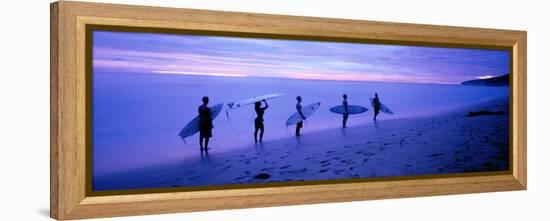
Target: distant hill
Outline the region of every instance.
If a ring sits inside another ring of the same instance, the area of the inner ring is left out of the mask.
[[[462,82],[461,85],[483,86],[509,86],[509,74],[507,74],[505,75],[499,76],[486,79],[471,80]]]

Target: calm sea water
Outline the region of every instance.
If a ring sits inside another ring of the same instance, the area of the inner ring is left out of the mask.
[[[509,95],[509,87],[474,87],[454,85],[321,81],[257,78],[239,78],[121,73],[107,73],[95,72],[93,79],[93,176],[100,176],[133,169],[150,167],[175,160],[196,157],[199,150],[198,143],[198,135],[190,136],[185,144],[178,135],[179,131],[192,119],[197,115],[197,110],[203,96],[210,96],[210,105],[221,103],[235,102],[256,96],[274,93],[282,93],[286,96],[268,101],[269,105],[264,117],[265,130],[264,141],[274,140],[294,136],[294,127],[285,128],[285,120],[295,112],[296,96],[300,95],[303,99],[303,106],[316,102],[321,102],[321,108],[307,120],[302,131],[304,136],[309,133],[341,126],[341,115],[330,113],[329,108],[342,103],[342,94],[347,93],[349,104],[369,107],[369,111],[363,114],[350,116],[348,123],[349,127],[372,122],[372,112],[369,99],[378,92],[381,102],[394,111],[395,115],[380,114],[379,120],[411,117],[435,114]],[[229,118],[224,110],[214,121],[213,137],[209,146],[219,152],[233,151],[250,146],[254,141],[253,136],[255,112],[252,105],[229,111]]]

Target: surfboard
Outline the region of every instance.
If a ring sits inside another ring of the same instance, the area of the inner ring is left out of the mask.
[[[254,97],[247,99],[234,103],[229,103],[227,104],[230,109],[233,109],[248,105],[253,104],[259,101],[265,100],[269,100],[275,98],[277,98],[282,96],[284,95],[279,93],[275,93],[273,94],[268,94]]]
[[[351,114],[359,114],[368,111],[368,108],[362,106],[354,105],[348,105],[348,113]],[[331,108],[330,109],[331,112],[338,114],[344,114],[345,110],[344,105],[339,105]]]
[[[186,126],[182,129],[178,135],[185,141],[185,138],[193,135],[198,132],[199,132],[200,126],[200,120],[199,116],[196,116],[196,117],[186,124]],[[221,111],[223,107],[223,103],[221,103],[215,105],[211,107],[210,108],[212,116],[212,120],[214,120]]]
[[[390,109],[381,102],[380,103],[380,111],[381,111],[387,114],[394,114]],[[371,102],[371,104],[374,108],[373,101],[374,99],[372,98],[370,98]]]
[[[303,115],[307,118],[317,111],[322,103],[318,102],[316,103],[310,104],[306,106],[302,107],[302,111]],[[296,112],[288,118],[286,122],[286,126],[288,126],[299,123],[299,122],[303,121],[303,119],[299,112]]]

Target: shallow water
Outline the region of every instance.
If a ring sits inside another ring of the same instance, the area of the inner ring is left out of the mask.
[[[221,103],[235,102],[259,95],[283,92],[285,96],[268,101],[269,105],[264,118],[265,129],[264,142],[293,136],[295,128],[285,128],[285,120],[295,112],[295,96],[299,95],[303,97],[303,106],[316,102],[321,102],[321,108],[307,120],[302,131],[305,137],[309,133],[334,128],[341,126],[341,116],[330,112],[328,108],[342,104],[342,94],[347,93],[349,104],[366,106],[370,110],[363,114],[349,116],[348,125],[353,126],[372,122],[372,111],[368,100],[377,92],[381,101],[393,111],[395,115],[380,114],[379,120],[431,115],[509,95],[509,87],[473,87],[453,85],[387,83],[299,80],[262,78],[239,78],[119,73],[107,73],[95,72],[93,79],[93,176],[99,176],[139,168],[149,167],[176,160],[195,158],[199,149],[197,135],[188,138],[185,144],[177,134],[186,123],[195,117],[202,96],[210,96],[210,105]],[[218,152],[228,152],[241,149],[252,144],[255,113],[252,105],[229,111],[229,117],[223,112],[214,121],[213,137],[210,146]]]

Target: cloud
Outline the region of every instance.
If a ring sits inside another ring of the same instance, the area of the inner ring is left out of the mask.
[[[94,32],[93,57],[93,66],[97,71],[161,73],[219,76],[294,78],[325,80],[388,81],[434,83],[458,83],[469,79],[473,76],[498,75],[509,73],[509,52],[505,50],[489,50],[386,45],[311,41],[204,36],[113,32]]]
[[[248,75],[240,74],[222,73],[214,73],[196,72],[192,72],[174,71],[153,71],[154,73],[163,74],[167,74],[186,75],[195,75],[210,76],[229,77],[245,77]]]

